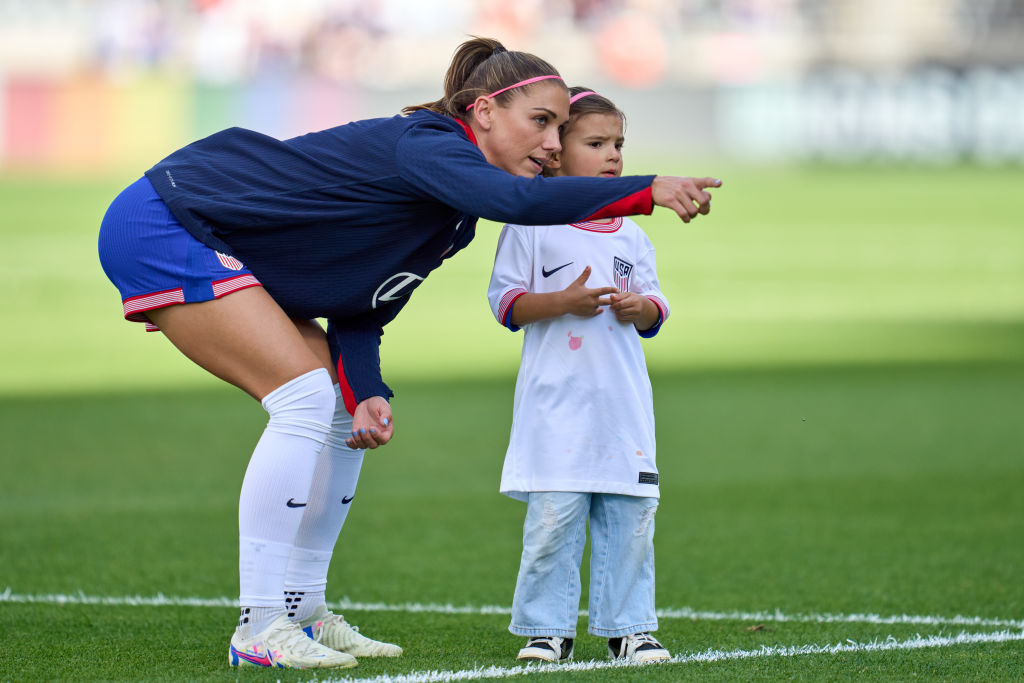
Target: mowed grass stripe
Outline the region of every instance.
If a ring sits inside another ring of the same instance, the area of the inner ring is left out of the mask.
[[[1022,169],[842,167],[748,168],[716,168],[725,181],[710,215],[686,226],[665,209],[637,218],[657,249],[659,280],[674,312],[668,324],[647,347],[652,370],[734,364],[919,360],[964,360],[972,358],[1020,358],[1024,304],[1024,234],[1013,198],[1024,177]],[[6,258],[0,266],[0,285],[6,293],[5,322],[18,334],[0,335],[0,356],[8,361],[0,374],[0,393],[28,395],[158,387],[208,387],[218,381],[182,362],[181,355],[160,335],[150,335],[121,319],[120,297],[101,271],[96,252],[97,227],[110,200],[134,177],[51,180],[0,176],[0,233]],[[421,285],[399,318],[387,326],[381,352],[387,379],[473,377],[483,374],[515,373],[522,339],[499,328],[487,307],[485,294],[500,225],[481,221],[475,242]],[[636,159],[626,167],[637,173],[678,168],[678,163]],[[75,333],[73,354],[64,335],[52,333],[53,320]],[[948,202],[958,196],[971,197],[969,202]],[[459,321],[438,329],[438,320]]]
[[[387,675],[365,678],[350,676],[326,679],[331,682],[362,681],[369,683],[441,683],[453,681],[484,680],[544,674],[585,672],[615,669],[631,669],[643,667],[662,667],[673,664],[711,663],[774,657],[792,657],[814,655],[838,655],[854,653],[869,653],[1007,642],[1024,640],[1024,632],[1001,631],[994,633],[972,633],[962,632],[953,636],[915,636],[901,641],[891,637],[866,643],[849,642],[824,645],[810,644],[795,646],[763,646],[757,649],[723,650],[710,649],[700,652],[677,655],[662,663],[644,665],[628,662],[595,660],[556,664],[526,665],[514,667],[491,666],[468,670],[419,672],[394,676]]]
[[[658,618],[723,621],[791,622],[814,623],[838,623],[948,625],[991,627],[1010,627],[1024,630],[1024,620],[958,615],[950,617],[935,615],[884,615],[869,613],[787,613],[780,610],[770,611],[713,611],[682,607],[657,609]],[[29,594],[15,593],[8,587],[0,596],[0,603],[70,605],[143,606],[238,607],[238,599],[224,596],[211,598],[180,596],[168,596],[161,593],[151,596],[109,596],[88,595],[83,592],[64,594]],[[439,614],[508,615],[512,607],[496,605],[460,605],[433,603],[400,603],[362,602],[343,599],[327,602],[331,609],[342,611],[430,613]],[[577,613],[581,617],[587,617],[590,611],[582,609]]]

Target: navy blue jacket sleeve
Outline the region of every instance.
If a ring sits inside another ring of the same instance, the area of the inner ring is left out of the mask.
[[[358,403],[372,396],[393,397],[393,392],[381,378],[379,348],[383,331],[381,325],[370,316],[360,316],[356,318],[338,321],[328,320],[327,334],[332,360],[337,370],[343,400],[349,413],[353,414]]]
[[[650,191],[654,176],[630,176],[619,178],[576,177],[526,178],[515,176],[487,162],[483,154],[464,134],[431,121],[413,126],[398,140],[396,151],[401,178],[425,195],[471,215],[499,222],[532,225],[563,224],[612,215],[650,214],[653,208]]]

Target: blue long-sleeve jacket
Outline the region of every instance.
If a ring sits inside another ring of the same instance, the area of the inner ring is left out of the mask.
[[[145,173],[174,215],[190,233],[208,246],[241,259],[288,315],[308,318],[327,317],[329,339],[348,407],[372,395],[392,396],[380,377],[378,349],[383,326],[392,320],[421,280],[473,239],[477,218],[528,225],[560,224],[607,216],[652,212],[651,176],[530,178],[517,177],[488,163],[465,124],[424,109],[411,115],[359,121],[282,141],[250,130],[230,128],[188,145],[158,163]]]

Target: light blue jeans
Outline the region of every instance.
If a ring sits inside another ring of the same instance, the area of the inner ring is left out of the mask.
[[[588,633],[606,638],[656,630],[654,554],[653,549],[654,521],[659,499],[614,494],[563,492],[529,492],[524,528],[522,557],[513,600],[510,633],[523,636],[554,636],[575,638],[581,592],[580,567],[586,539],[586,526],[589,515],[591,535],[591,558]]]

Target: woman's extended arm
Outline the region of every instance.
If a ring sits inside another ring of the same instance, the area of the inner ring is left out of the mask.
[[[656,204],[673,210],[685,221],[709,212],[711,196],[704,188],[720,186],[721,182],[712,178],[681,178],[669,176],[626,176],[619,178],[578,177],[526,178],[515,176],[487,162],[482,153],[460,132],[425,125],[412,128],[402,136],[397,149],[402,178],[428,196],[471,215],[506,223],[525,225],[563,224],[614,216],[650,214]]]

